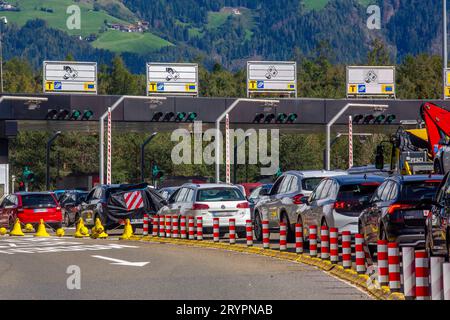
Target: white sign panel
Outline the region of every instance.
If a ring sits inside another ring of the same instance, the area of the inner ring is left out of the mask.
[[[72,93],[97,94],[97,63],[93,62],[76,62],[70,61],[66,62],[54,61],[44,61],[43,68],[43,85],[44,93]]]
[[[197,96],[199,91],[198,88],[198,64],[171,63],[147,63],[147,95],[164,94]]]
[[[248,94],[255,93],[271,92],[295,94],[297,93],[297,71],[296,62],[282,62],[260,61],[249,61],[247,64],[247,82]]]
[[[395,96],[395,67],[389,66],[347,66],[347,96]]]

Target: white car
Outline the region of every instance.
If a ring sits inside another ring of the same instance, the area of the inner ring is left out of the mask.
[[[212,232],[214,218],[219,218],[220,233],[228,233],[229,223],[229,218],[235,218],[236,232],[239,237],[245,237],[245,231],[246,221],[251,219],[249,203],[240,189],[236,186],[225,184],[185,184],[172,194],[168,200],[168,205],[160,209],[158,213],[160,216],[164,215],[177,216],[178,218],[182,216],[194,216],[196,225],[197,217],[202,217],[203,227],[203,232],[207,234]]]

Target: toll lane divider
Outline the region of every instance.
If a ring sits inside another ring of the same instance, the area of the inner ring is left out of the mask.
[[[130,240],[144,241],[158,243],[163,243],[215,249],[219,249],[236,252],[254,254],[290,261],[297,262],[316,267],[334,276],[350,283],[362,289],[368,293],[374,298],[382,300],[404,300],[404,296],[400,293],[392,292],[386,287],[380,287],[369,281],[367,275],[358,274],[354,269],[347,269],[340,265],[334,264],[330,260],[326,260],[316,257],[312,257],[308,254],[300,254],[293,252],[283,251],[252,246],[250,247],[245,244],[232,244],[225,242],[215,242],[211,240],[194,241],[186,239],[174,238],[168,238],[148,236],[135,236]]]

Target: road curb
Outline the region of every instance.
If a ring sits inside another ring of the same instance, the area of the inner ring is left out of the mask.
[[[248,247],[245,245],[238,244],[218,243],[206,240],[201,241],[169,238],[164,238],[149,236],[133,236],[128,240],[133,241],[144,241],[158,243],[165,243],[195,247],[200,247],[220,249],[237,252],[261,255],[289,261],[297,262],[309,265],[314,266],[340,279],[348,282],[363,290],[376,299],[381,300],[405,300],[403,293],[390,292],[389,287],[380,287],[376,283],[369,282],[369,277],[366,275],[359,275],[354,269],[345,269],[339,265],[333,264],[329,261],[315,257],[311,257],[306,254],[299,254],[291,252],[282,251],[271,249],[266,249],[258,247]]]

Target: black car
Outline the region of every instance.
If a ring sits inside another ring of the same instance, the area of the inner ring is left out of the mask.
[[[66,227],[68,227],[72,225],[79,219],[80,215],[81,204],[86,198],[88,194],[88,191],[72,190],[68,190],[63,193],[59,198],[59,202],[60,204],[63,217],[63,222]]]
[[[395,176],[387,178],[383,184],[379,186],[372,198],[368,207],[361,214],[359,218],[359,233],[363,234],[366,241],[372,247],[376,245],[378,240],[387,240],[392,242],[396,242],[401,246],[411,246],[424,247],[425,243],[425,222],[427,214],[431,208],[432,200],[443,178],[441,175],[414,175],[410,176]]]
[[[426,220],[426,248],[430,256],[443,256],[448,259],[450,252],[450,228],[449,224],[450,212],[450,173],[447,173],[441,183],[433,200],[433,204]]]

